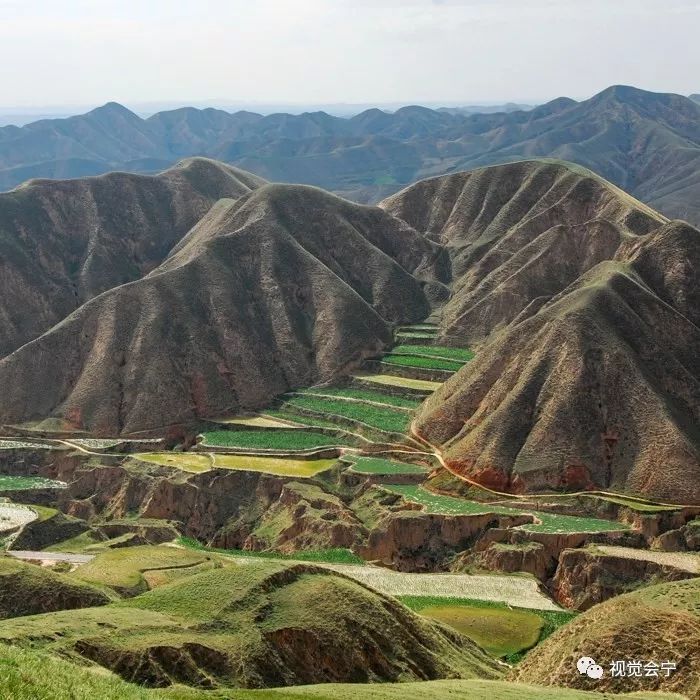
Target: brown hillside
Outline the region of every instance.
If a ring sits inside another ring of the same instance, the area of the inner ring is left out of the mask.
[[[453,293],[442,314],[441,331],[446,342],[478,343],[517,317],[530,303],[539,306],[560,292],[583,273],[602,261],[612,258],[626,241],[655,229],[665,221],[663,217],[585,169],[561,163],[525,161],[425,180],[385,200],[380,206],[446,247],[452,261]]]
[[[700,698],[700,578],[647,587],[595,606],[559,630],[527,655],[512,673],[512,678],[520,682],[560,686],[616,693],[639,691],[679,692],[690,698]],[[667,677],[664,671],[658,677],[648,676],[642,671],[642,676],[611,677],[610,665],[614,660],[650,662],[676,662],[676,670]],[[603,666],[606,674],[599,680],[592,680],[576,671],[576,660],[582,656],[590,656]]]
[[[148,176],[114,173],[98,177],[61,181],[34,180],[10,192],[0,194],[0,357],[35,338],[92,297],[115,286],[138,279],[160,264],[173,246],[221,197],[238,197],[265,183],[260,178],[214,161],[194,157],[156,176]]]
[[[505,330],[483,346],[476,359],[463,368],[427,401],[415,424],[420,433],[443,446],[450,467],[487,485],[519,491],[553,488],[579,489],[609,487],[679,502],[700,503],[700,341],[697,272],[700,268],[700,231],[676,221],[621,248],[616,260],[599,263],[549,302],[531,306]]]
[[[0,383],[4,388],[0,422],[14,423],[54,416],[73,426],[100,433],[127,433],[260,406],[290,388],[315,383],[383,348],[392,340],[388,323],[420,320],[430,312],[428,302],[418,277],[432,277],[441,249],[381,210],[356,205],[308,186],[266,186],[239,202],[222,202],[199,224],[160,268],[141,280],[111,290],[89,301],[47,333],[0,361]]]

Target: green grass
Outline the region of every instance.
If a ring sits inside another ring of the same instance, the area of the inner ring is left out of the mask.
[[[417,331],[397,331],[395,334],[396,338],[411,338],[427,340],[432,340],[435,336],[437,332],[429,332],[422,330]]]
[[[412,356],[410,355],[387,353],[381,360],[382,364],[416,368],[449,371],[455,372],[462,368],[464,363],[458,361],[446,360],[432,357],[417,355]]]
[[[641,501],[616,495],[616,496],[591,495],[590,497],[624,506],[632,510],[643,512],[655,513],[659,512],[680,510],[675,506],[671,506],[657,505],[649,502]]]
[[[205,554],[186,549],[161,545],[157,546],[147,545],[107,550],[99,554],[90,562],[79,567],[71,576],[91,584],[106,586],[124,594],[130,595],[144,591],[147,587],[143,578],[143,572],[153,569],[162,569],[194,566],[207,560]]]
[[[35,476],[18,476],[0,475],[0,491],[23,490],[32,489],[55,488],[63,488],[67,485],[62,482]]]
[[[212,463],[210,458],[206,455],[193,453],[169,452],[155,452],[153,453],[137,453],[133,455],[133,458],[144,462],[177,469],[187,472],[194,473],[200,473],[212,470]]]
[[[212,456],[215,468],[249,471],[263,472],[280,476],[288,476],[302,478],[308,478],[328,469],[338,462],[335,458],[329,459],[310,459],[306,460],[300,459],[251,456],[224,454],[216,454]]]
[[[539,639],[544,622],[541,616],[532,611],[510,608],[506,605],[488,604],[457,599],[451,599],[428,602],[422,598],[402,598],[403,603],[427,617],[448,625],[470,638],[495,657],[505,657],[533,647]]]
[[[208,431],[203,434],[202,446],[209,447],[234,447],[246,449],[297,450],[302,451],[342,444],[342,440],[336,437],[310,431],[291,428],[293,429],[248,430],[226,430]]]
[[[366,403],[344,401],[340,399],[326,399],[309,395],[307,396],[294,396],[285,400],[285,405],[339,416],[352,421],[357,421],[374,428],[384,431],[399,433],[407,432],[411,420],[410,415],[404,412],[381,407]]]
[[[473,359],[475,354],[469,349],[444,346],[430,345],[398,345],[392,349],[391,353],[398,354],[426,355],[443,359],[449,359],[465,363]]]
[[[514,609],[505,603],[490,601],[455,598],[446,598],[430,596],[400,596],[400,600],[411,609],[439,620],[453,627],[478,643],[493,655],[506,658],[509,663],[515,663],[523,657],[526,651],[543,641],[559,628],[576,617],[577,613],[561,611],[538,610],[522,608]]]
[[[348,549],[340,548],[331,548],[315,550],[304,550],[288,555],[273,551],[259,551],[215,548],[207,547],[196,540],[192,538],[181,537],[178,541],[183,546],[204,552],[208,552],[238,557],[246,557],[287,561],[302,561],[326,563],[360,565],[365,564],[364,560]]]
[[[427,474],[428,469],[422,466],[413,464],[393,461],[381,458],[352,456],[343,459],[350,463],[354,472],[365,474],[388,475],[419,474]]]
[[[561,515],[526,509],[519,510],[515,505],[511,507],[487,504],[460,498],[432,493],[418,485],[381,485],[383,489],[400,495],[407,499],[425,506],[427,512],[455,515],[473,515],[489,513],[512,515],[531,514],[542,522],[523,525],[517,529],[533,532],[562,533],[577,532],[588,533],[618,531],[629,529],[627,525],[617,522],[593,518]]]
[[[315,388],[304,390],[302,393],[306,395],[322,395],[334,397],[354,399],[365,401],[372,401],[402,408],[413,409],[417,408],[422,402],[417,399],[411,399],[398,396],[394,396],[368,390],[349,388],[337,388],[329,387],[327,388]]]

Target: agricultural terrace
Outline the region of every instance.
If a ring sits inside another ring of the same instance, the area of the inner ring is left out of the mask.
[[[540,591],[538,580],[533,577],[522,575],[489,574],[479,575],[452,573],[408,573],[372,566],[354,566],[330,564],[320,564],[350,577],[387,595],[396,596],[415,596],[439,598],[481,600],[507,603],[513,607],[559,611],[560,609],[554,602]]]
[[[358,422],[383,431],[398,433],[405,433],[408,429],[411,419],[410,414],[404,410],[394,409],[377,406],[373,404],[333,398],[326,398],[310,395],[286,397],[284,405],[323,414],[337,416],[352,421]]]
[[[336,388],[330,387],[324,387],[322,388],[314,388],[308,389],[298,392],[299,394],[329,397],[334,397],[380,404],[411,410],[415,409],[420,405],[421,401],[417,399],[412,399],[399,396],[394,396],[376,391],[358,389],[347,387]]]
[[[491,602],[481,600],[447,599],[434,597],[404,596],[399,599],[411,609],[425,616],[442,622],[471,638],[487,651],[497,657],[505,657],[508,662],[515,662],[526,651],[549,636],[555,630],[575,617],[575,613],[538,610],[514,609],[505,603]]]
[[[38,518],[38,512],[28,506],[8,503],[0,502],[0,533],[17,528],[22,527]]]
[[[154,452],[152,453],[138,453],[133,455],[133,458],[148,463],[192,473],[199,473],[208,471],[212,469],[212,459],[207,455],[198,454],[187,452],[188,453],[172,452]]]
[[[629,526],[613,521],[593,518],[553,514],[540,511],[520,510],[515,507],[501,506],[432,493],[420,486],[412,485],[382,485],[382,489],[398,494],[410,501],[423,505],[427,512],[452,515],[475,515],[489,513],[512,515],[530,514],[536,519],[535,523],[519,526],[519,529],[531,532],[560,533],[591,533],[629,530]]]
[[[465,364],[461,362],[422,355],[396,354],[392,352],[384,355],[380,362],[384,365],[389,365],[423,369],[440,370],[454,372],[458,371]]]
[[[257,456],[211,453],[205,454],[163,452],[135,454],[134,457],[144,462],[177,469],[187,472],[198,473],[209,471],[213,469],[223,469],[262,472],[280,476],[288,476],[298,478],[308,478],[328,469],[336,463],[337,459],[299,459],[279,457]]]
[[[0,491],[26,490],[31,489],[58,488],[66,488],[66,483],[36,476],[18,476],[0,475]]]
[[[342,459],[351,465],[351,471],[361,474],[388,475],[427,474],[428,469],[423,466],[407,463],[394,461],[381,458],[356,456],[347,456]]]
[[[0,449],[57,449],[59,446],[52,444],[37,442],[31,442],[22,440],[6,439],[0,439]]]
[[[223,418],[212,420],[212,422],[233,425],[238,425],[246,427],[259,428],[302,428],[303,426],[290,421],[278,420],[272,417],[264,415],[257,415],[253,416],[248,416],[227,418]]]
[[[382,374],[361,373],[353,375],[354,378],[362,382],[368,382],[382,386],[402,388],[422,391],[427,392],[433,392],[441,386],[441,382],[415,379],[396,375]]]
[[[298,478],[307,478],[312,477],[330,468],[337,463],[337,459],[301,459],[221,454],[212,454],[213,466],[220,469],[251,471],[263,472],[279,476],[286,476]]]
[[[409,344],[411,345],[399,345],[394,347],[391,351],[392,354],[423,355],[436,358],[457,361],[463,363],[468,362],[474,358],[474,353],[470,349],[445,346]]]
[[[261,450],[292,450],[303,451],[326,447],[338,446],[341,442],[337,437],[295,428],[286,428],[284,429],[262,430],[224,430],[208,431],[203,433],[203,439],[200,444],[205,447],[226,447]]]

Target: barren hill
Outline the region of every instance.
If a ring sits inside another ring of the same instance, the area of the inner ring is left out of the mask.
[[[556,296],[533,303],[480,350],[476,359],[453,377],[427,401],[417,420],[417,429],[431,441],[444,444],[447,463],[457,471],[495,488],[513,490],[612,488],[679,502],[700,503],[700,343],[697,271],[700,267],[700,232],[686,224],[674,222],[620,248],[612,261],[603,261],[585,273]]]
[[[7,423],[55,417],[75,428],[110,434],[155,428],[265,405],[280,392],[326,379],[391,343],[390,324],[423,319],[431,310],[421,279],[431,281],[439,274],[442,251],[409,226],[378,209],[358,206],[312,187],[268,185],[238,200],[222,200],[181,242],[166,262],[146,277],[93,298],[44,335],[0,361],[0,383],[8,388],[0,409],[0,421]]]
[[[0,357],[39,335],[90,298],[117,285],[136,280],[160,264],[173,246],[221,197],[239,197],[264,183],[260,178],[214,161],[196,158],[187,160],[157,176],[150,176],[115,173],[97,177],[63,181],[34,180],[11,192],[0,194]]]

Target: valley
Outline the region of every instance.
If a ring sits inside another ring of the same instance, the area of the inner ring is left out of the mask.
[[[185,191],[209,192],[210,178],[217,182],[210,209],[144,269],[102,291],[83,289],[65,310],[39,285],[31,293],[45,311],[41,327],[11,326],[2,338],[10,351],[0,359],[0,533],[6,554],[0,558],[0,641],[28,664],[45,663],[110,672],[104,693],[142,693],[142,697],[269,697],[308,692],[304,697],[351,697],[345,683],[364,683],[369,697],[390,697],[420,681],[451,697],[597,697],[573,669],[538,672],[600,609],[658,586],[688,586],[700,575],[700,442],[691,424],[697,413],[699,307],[693,266],[700,263],[700,233],[685,222],[672,222],[583,168],[532,160],[424,181],[374,207],[358,205],[309,187],[269,184],[215,162],[196,158],[149,181],[136,180],[129,186],[149,188],[186,176]],[[683,673],[668,691],[687,692],[698,661],[690,643],[683,647]],[[693,639],[694,608],[677,622]],[[108,224],[91,243],[110,249]],[[93,181],[72,187],[94,193]],[[70,255],[60,276],[76,268]],[[41,601],[29,611],[19,601]]]

